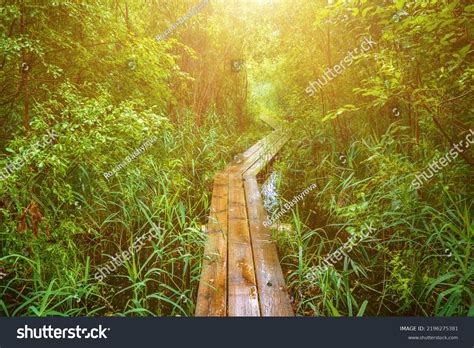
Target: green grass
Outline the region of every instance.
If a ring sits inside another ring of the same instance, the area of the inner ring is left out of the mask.
[[[151,113],[142,113],[139,117],[143,120],[124,118],[122,113],[111,122],[103,123],[103,127],[78,131],[77,137],[82,137],[81,147],[65,135],[43,155],[45,163],[39,173],[23,171],[17,174],[16,183],[3,187],[0,241],[2,248],[0,265],[8,275],[0,283],[0,315],[11,316],[99,316],[186,316],[193,315],[205,238],[201,226],[206,223],[214,174],[255,139],[256,134],[249,133],[242,138],[233,131],[232,120],[217,120],[217,115],[208,114],[209,122],[199,129],[193,126],[192,119],[182,119],[179,127]],[[93,277],[98,268],[106,264],[116,254],[129,248],[139,236],[149,231],[153,224],[161,227],[154,239],[101,282]],[[156,134],[160,139],[143,154],[107,181],[102,174],[115,166],[144,142],[143,127],[148,127],[146,134]],[[17,219],[32,200],[36,202],[44,218],[40,223],[37,237],[32,230],[30,216],[27,229],[20,233],[17,229]],[[77,124],[84,122],[79,118],[89,114],[94,123],[102,123],[95,117],[108,114],[95,110],[100,107],[86,99],[68,107],[77,118]],[[115,127],[130,128],[125,140],[113,132]],[[110,143],[98,146],[93,137],[107,137]],[[102,106],[105,110],[108,106],[105,100]]]
[[[292,224],[292,232],[275,232],[283,265],[287,271],[287,283],[297,304],[297,313],[304,315],[327,316],[383,315],[460,316],[472,315],[474,302],[473,207],[469,195],[467,167],[462,161],[457,161],[418,191],[411,189],[412,173],[427,164],[416,162],[394,149],[403,146],[395,141],[389,132],[380,138],[371,137],[364,141],[355,142],[347,152],[348,165],[341,164],[336,153],[327,148],[314,155],[311,146],[300,147],[298,140],[292,142],[280,162],[275,165],[283,174],[282,194],[289,200],[296,194],[313,183],[319,185],[283,220]],[[354,246],[352,251],[335,265],[320,273],[316,279],[308,278],[311,268],[321,264],[323,258],[343,245],[351,235],[362,229],[365,223],[378,229],[374,235]],[[295,139],[309,139],[300,135]]]

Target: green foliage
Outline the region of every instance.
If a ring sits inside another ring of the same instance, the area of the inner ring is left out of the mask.
[[[109,3],[90,1],[85,3],[48,1],[42,4],[32,1],[17,1],[0,7],[1,94],[0,101],[2,125],[0,168],[29,153],[33,145],[49,132],[54,131],[58,138],[38,153],[6,180],[0,181],[0,270],[8,275],[0,282],[0,311],[3,315],[62,316],[91,315],[189,315],[193,313],[205,237],[200,228],[206,221],[214,173],[254,138],[252,134],[241,137],[234,126],[249,122],[245,107],[245,80],[233,75],[221,65],[212,70],[217,58],[222,56],[223,47],[212,47],[213,55],[205,56],[201,43],[225,34],[192,29],[202,21],[197,15],[163,41],[153,39],[173,23],[163,9],[170,1],[161,1],[145,4],[141,1]],[[164,231],[155,242],[146,246],[101,282],[93,275],[116,254],[126,249],[153,224],[160,225]],[[130,163],[108,179],[104,177],[151,138],[158,139]],[[194,3],[174,3],[173,13],[177,19],[187,13]]]
[[[314,183],[318,186],[282,222],[291,223],[291,231],[275,231],[288,286],[299,314],[329,316],[396,315],[473,315],[474,285],[472,194],[472,154],[468,150],[418,189],[411,186],[412,179],[472,130],[473,52],[473,6],[466,1],[365,1],[287,0],[262,4],[209,2],[201,11],[158,43],[155,39],[196,5],[195,1],[45,1],[13,1],[0,6],[0,66],[1,168],[26,155],[51,130],[58,136],[5,180],[0,181],[0,270],[8,275],[0,282],[0,313],[10,316],[87,315],[193,315],[204,242],[201,225],[206,223],[214,173],[256,139],[253,117],[260,114],[283,117],[292,138],[274,166],[281,171],[281,193],[288,201]],[[156,238],[101,282],[93,274],[118,252],[125,250],[154,224],[163,228]],[[378,231],[354,247],[347,257],[313,277],[309,276],[322,259],[368,225]],[[369,37],[377,43],[372,49],[354,55],[352,64],[310,97],[305,89]],[[107,180],[104,176],[154,136],[158,139],[139,156]],[[232,60],[243,60],[244,68],[238,73],[231,69]]]
[[[335,1],[331,6],[325,1],[302,2],[280,2],[273,16],[280,35],[274,40],[265,71],[259,74],[262,83],[272,81],[271,96],[279,105],[266,104],[273,112],[294,115],[293,139],[286,147],[277,168],[282,171],[282,196],[289,199],[314,183],[318,186],[299,206],[291,219],[288,213],[287,221],[293,224],[293,233],[275,232],[288,274],[287,280],[301,315],[355,315],[357,307],[367,315],[468,315],[474,299],[472,239],[473,235],[472,200],[472,155],[468,151],[417,190],[411,187],[412,180],[434,160],[447,153],[453,143],[463,139],[472,128],[472,40],[473,28],[470,22],[473,7],[465,1],[395,1]],[[322,263],[323,258],[346,242],[351,234],[361,230],[366,223],[378,229],[376,235],[354,247],[348,256],[310,282],[311,269]],[[310,82],[320,78],[327,68],[331,68],[369,36],[376,42],[375,47],[355,57],[354,63],[320,89],[311,97],[305,91]],[[340,160],[341,153],[348,159],[346,164]],[[286,22],[299,23],[287,28]]]

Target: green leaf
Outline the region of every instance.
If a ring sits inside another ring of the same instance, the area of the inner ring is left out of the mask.
[[[357,314],[357,317],[362,317],[368,304],[368,300],[365,300],[362,304]]]

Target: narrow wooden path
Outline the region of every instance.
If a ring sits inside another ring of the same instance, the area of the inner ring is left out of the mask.
[[[238,160],[233,162],[224,170],[215,176],[209,221],[207,227],[208,236],[198,294],[196,316],[294,316],[277,253],[277,248],[271,237],[271,231],[262,224],[267,218],[262,202],[256,176],[277,153],[289,138],[279,127],[277,123],[270,119],[264,119],[276,130],[258,142],[242,154]]]

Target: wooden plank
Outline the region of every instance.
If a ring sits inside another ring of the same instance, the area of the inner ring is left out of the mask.
[[[247,158],[248,157],[257,151],[260,147],[265,142],[265,138],[262,138],[244,152],[242,155]]]
[[[240,163],[234,162],[229,165],[225,170],[229,173],[238,173],[238,172],[242,173],[246,171],[250,167],[258,160],[270,145],[273,142],[277,139],[278,135],[276,132],[274,132],[262,139],[258,144],[258,146],[252,146],[252,152],[245,152],[242,157],[242,161]]]
[[[265,227],[263,223],[266,219],[266,215],[261,198],[256,176],[278,152],[288,139],[288,137],[278,132],[274,132],[279,135],[276,140],[268,145],[260,155],[259,159],[244,173],[244,185],[249,223],[249,227],[253,249],[254,263],[256,271],[257,286],[259,293],[260,312],[262,316],[292,316],[294,315],[287,291],[282,270],[279,261],[276,245],[273,241],[269,228]]]
[[[235,161],[228,166],[225,171],[216,174],[213,191],[210,216],[207,228],[208,234],[196,308],[196,316],[289,316],[294,314],[287,294],[283,276],[278,259],[276,246],[271,239],[270,231],[262,225],[265,217],[257,182],[255,176],[275,155],[287,139],[282,131],[274,131],[241,154],[239,162]],[[246,179],[245,184],[243,174]]]
[[[259,316],[260,314],[252,251],[245,201],[245,195],[243,187],[243,180],[241,174],[231,174],[229,177],[229,190],[228,253],[228,316]]]
[[[283,274],[279,260],[276,245],[272,239],[270,228],[264,226],[263,223],[266,219],[266,215],[261,198],[261,196],[256,177],[252,175],[246,175],[244,178],[244,185],[246,197],[249,222],[249,226],[253,251],[254,263],[256,272],[257,286],[259,294],[260,311],[262,316],[294,316],[294,314],[288,294]]]
[[[253,175],[257,175],[279,151],[284,144],[288,141],[289,137],[285,135],[281,135],[281,134],[277,132],[278,136],[277,140],[270,144],[260,150],[260,157],[253,163],[251,167],[248,167],[244,174]]]
[[[220,193],[219,186],[228,186],[228,172],[240,172],[243,165],[246,168],[252,164],[259,158],[260,154],[258,151],[264,146],[266,146],[273,136],[267,136],[243,153],[244,161],[240,164],[229,166],[226,171],[216,174],[214,189],[211,205],[211,210],[210,219],[207,227],[208,233],[208,239],[205,249],[205,257],[198,293],[198,297],[196,309],[196,316],[217,316],[226,315],[226,301],[227,295],[226,290],[227,270],[223,271],[226,266],[227,246],[226,238],[228,217],[227,212],[228,205],[227,198]],[[225,184],[219,184],[223,179],[226,180]],[[221,214],[217,217],[216,209]],[[227,196],[228,191],[224,192]],[[222,228],[223,224],[227,225]]]
[[[210,215],[207,227],[208,237],[205,248],[201,279],[200,278],[195,316],[227,316],[227,235],[228,213],[228,191],[229,185],[227,173],[218,173],[215,177],[211,204]]]

